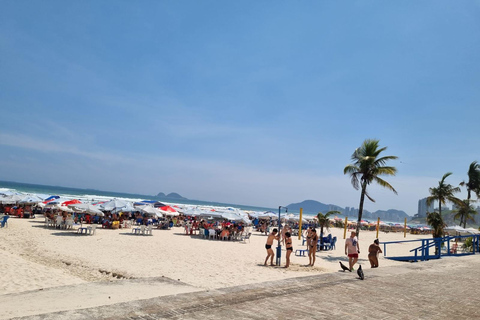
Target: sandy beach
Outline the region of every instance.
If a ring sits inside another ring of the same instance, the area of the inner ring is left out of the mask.
[[[133,236],[130,229],[98,229],[95,236],[77,235],[74,230],[62,230],[45,227],[43,216],[35,219],[10,218],[8,227],[0,230],[0,266],[5,280],[0,285],[0,303],[8,308],[0,314],[0,319],[97,306],[167,295],[253,284],[269,281],[337,272],[339,268],[339,261],[348,262],[344,252],[343,229],[332,228],[327,232],[338,237],[337,250],[317,252],[316,267],[307,267],[308,257],[292,256],[290,269],[263,266],[266,253],[264,246],[267,237],[257,232],[253,233],[250,242],[231,241],[208,240],[196,235],[185,235],[180,227],[169,230],[153,230],[153,236]],[[359,262],[365,268],[370,268],[367,256],[368,248],[375,238],[376,232],[362,231],[360,235],[360,246],[361,252]],[[424,238],[429,235],[415,235],[399,233],[381,233],[379,235],[380,241],[410,240]],[[388,255],[408,255],[408,250],[419,244],[407,243],[388,247]],[[380,257],[380,268],[402,263]],[[294,250],[303,248],[302,241],[294,237]],[[35,304],[24,307],[26,297]],[[282,266],[285,262],[285,253],[283,249]]]

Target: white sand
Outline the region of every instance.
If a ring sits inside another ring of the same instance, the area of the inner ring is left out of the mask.
[[[291,268],[264,267],[266,236],[254,232],[250,242],[207,240],[197,236],[185,236],[181,227],[170,230],[153,230],[153,236],[134,236],[129,229],[109,230],[100,229],[95,236],[78,235],[70,230],[58,230],[44,227],[43,218],[31,219],[10,218],[8,228],[0,229],[0,266],[4,280],[0,284],[0,305],[9,305],[10,313],[0,315],[0,319],[18,316],[86,307],[191,291],[240,285],[339,271],[339,261],[347,262],[344,251],[343,229],[331,228],[329,232],[338,237],[336,250],[317,253],[316,267],[306,267],[308,257],[291,256]],[[128,279],[137,279],[163,276],[192,286],[162,285],[161,291],[154,283],[149,290],[146,285],[125,281],[123,286],[112,287],[116,297],[115,301],[108,301],[105,293],[102,299],[87,299],[88,295],[96,298],[100,291],[98,285]],[[359,263],[369,268],[368,247],[375,239],[375,232],[362,231],[360,235],[361,253]],[[50,307],[24,307],[23,299],[12,299],[11,296],[31,295],[33,291],[47,288],[49,300],[44,302],[45,295],[37,294],[36,300]],[[402,233],[379,233],[380,241],[410,240],[430,237],[408,234],[405,239]],[[410,255],[409,250],[421,243],[407,243],[388,247],[388,255]],[[83,292],[77,299],[61,299],[69,289],[62,290],[60,286]],[[379,267],[401,263],[381,258]],[[295,236],[293,245],[295,249],[305,248]],[[282,266],[285,261],[285,250],[282,254]],[[132,292],[126,295],[121,292]]]

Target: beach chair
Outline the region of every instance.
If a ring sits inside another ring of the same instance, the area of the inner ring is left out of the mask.
[[[96,230],[97,226],[96,224],[91,224],[93,225],[89,225],[87,228],[89,234],[92,235],[92,236],[96,234]]]
[[[245,244],[247,239],[248,240],[250,244],[250,238],[252,234],[251,232],[249,233],[244,236],[243,236],[241,240],[242,240]]]
[[[331,242],[325,243],[324,244],[325,250],[333,250],[335,248],[336,240],[337,242],[337,237],[336,236],[334,237],[329,241]]]
[[[211,238],[215,239],[216,237],[216,231],[213,229],[209,229],[208,231],[209,235],[209,239]]]
[[[73,219],[67,219],[65,222],[65,229],[73,229],[74,222]]]
[[[63,218],[62,216],[57,216],[55,220],[55,227],[62,228],[64,227],[64,223]]]
[[[0,224],[2,228],[8,226],[8,222],[7,222],[9,218],[9,217],[10,216],[7,215],[3,216],[3,217],[0,223]]]
[[[153,226],[151,223],[150,225],[146,226],[145,230],[144,231],[144,235],[154,235],[152,234]]]
[[[132,233],[137,235],[142,234],[144,234],[145,230],[145,225],[141,225],[141,226],[133,228],[132,229]]]

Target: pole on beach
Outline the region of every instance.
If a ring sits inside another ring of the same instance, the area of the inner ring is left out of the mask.
[[[407,218],[405,218],[404,227],[404,238],[406,238],[407,223]]]
[[[288,212],[288,208],[280,206],[279,205],[278,223],[278,237],[279,235],[277,249],[276,261],[276,265],[279,266],[280,266],[281,260],[281,226],[282,228],[280,215],[281,211],[281,208],[284,208],[286,212]]]
[[[298,240],[301,240],[302,232],[302,220],[303,208],[300,208],[300,212],[299,225]]]
[[[379,216],[377,220],[376,233],[376,239],[378,239],[379,229],[380,218]]]
[[[343,239],[346,239],[346,234],[348,222],[348,217],[345,217],[344,230],[344,234]]]

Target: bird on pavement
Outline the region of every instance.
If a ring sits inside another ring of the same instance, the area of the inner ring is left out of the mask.
[[[340,263],[339,261],[340,265],[344,272],[348,270],[349,271],[351,272],[351,270],[343,264],[342,264],[341,260]]]
[[[361,267],[361,265],[359,265],[359,267],[357,271],[357,273],[361,280],[364,280],[364,275],[363,271]]]

